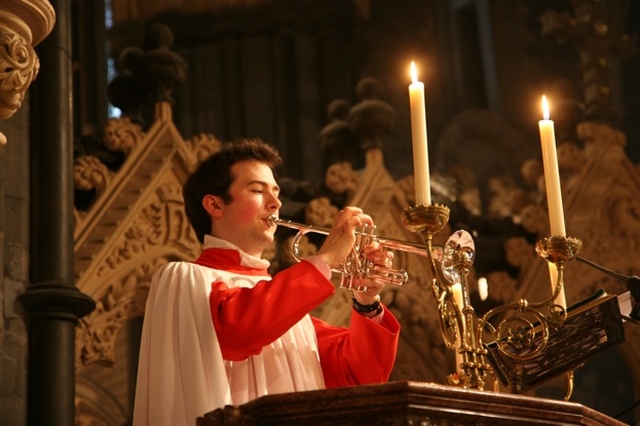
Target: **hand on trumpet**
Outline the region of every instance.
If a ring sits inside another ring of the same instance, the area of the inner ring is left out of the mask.
[[[387,284],[402,285],[407,282],[408,274],[403,269],[394,269],[390,266],[393,256],[387,249],[398,250],[423,255],[426,250],[417,248],[414,244],[398,240],[382,238],[373,233],[375,227],[370,216],[363,213],[361,209],[350,206],[339,212],[334,221],[333,227],[329,229],[297,223],[271,216],[269,220],[271,225],[280,225],[298,230],[298,234],[292,240],[292,255],[298,261],[304,260],[299,251],[299,244],[303,236],[307,233],[318,233],[328,236],[315,257],[326,264],[332,271],[341,273],[341,280],[340,287],[361,292],[372,295],[378,294],[379,290],[371,290],[367,293],[367,287],[359,284],[367,283],[366,278]],[[374,289],[382,286],[373,285]]]
[[[370,305],[379,300],[379,294],[385,286],[387,282],[375,279],[375,275],[361,279],[354,280],[354,284],[359,288],[364,290],[352,290],[355,299],[362,305]],[[363,249],[369,261],[376,265],[388,268],[392,268],[393,264],[394,253],[384,249],[380,243],[374,241]]]
[[[359,208],[351,206],[348,206],[341,210],[334,220],[332,227],[327,237],[316,255],[332,269],[334,269],[342,263],[350,253],[356,241],[356,227],[364,225],[368,225],[373,226],[373,219]]]
[[[373,226],[373,221],[371,217],[363,212],[360,208],[349,206],[339,212],[325,241],[316,255],[333,269],[344,263],[348,256],[354,256],[353,249],[356,242],[356,228],[363,225]],[[358,278],[354,278],[349,287],[353,289],[354,296],[358,303],[365,305],[370,305],[378,300],[378,295],[387,282],[375,279],[375,275]],[[370,263],[386,268],[391,268],[394,254],[386,249],[377,241],[372,240],[361,249]]]

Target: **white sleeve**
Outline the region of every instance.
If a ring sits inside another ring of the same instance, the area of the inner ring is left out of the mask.
[[[319,272],[325,276],[325,278],[330,280],[332,275],[331,269],[327,263],[326,263],[318,257],[316,256],[312,256],[306,259],[305,259],[317,268]]]

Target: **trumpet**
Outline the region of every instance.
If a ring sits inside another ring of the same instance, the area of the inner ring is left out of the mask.
[[[408,279],[408,274],[403,269],[395,269],[375,264],[369,260],[364,252],[365,247],[375,241],[385,248],[402,251],[427,257],[427,252],[424,247],[416,243],[379,237],[374,234],[375,226],[363,225],[355,228],[356,241],[345,261],[332,271],[341,273],[341,280],[340,287],[358,291],[366,291],[366,287],[357,285],[356,280],[369,277],[389,284],[404,285]],[[287,227],[298,231],[292,242],[292,255],[299,262],[303,259],[299,250],[300,239],[307,233],[315,233],[325,235],[330,234],[330,229],[292,222],[272,215],[268,220],[269,224]]]

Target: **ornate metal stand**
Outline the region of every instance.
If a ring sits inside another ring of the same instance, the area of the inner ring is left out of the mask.
[[[432,238],[448,224],[450,210],[445,205],[416,205],[404,211],[402,215],[404,226],[411,231],[420,234],[424,239],[432,276],[432,290],[438,305],[442,335],[446,346],[460,354],[459,383],[466,388],[484,390],[488,372],[494,378],[494,389],[497,385],[496,375],[487,357],[489,345],[513,361],[509,379],[514,393],[521,393],[522,365],[525,361],[541,354],[546,348],[551,330],[562,327],[567,315],[566,308],[554,302],[563,288],[564,263],[575,258],[582,242],[572,237],[550,237],[539,241],[536,246],[537,253],[547,261],[555,264],[558,271],[557,285],[548,299],[538,303],[531,303],[524,299],[492,309],[481,318],[477,316],[470,302],[467,278],[475,257],[475,247],[471,235],[464,231],[455,231],[441,250],[433,247]],[[460,284],[461,296],[457,303],[453,291],[453,286]],[[573,383],[570,379],[567,400],[570,395]]]

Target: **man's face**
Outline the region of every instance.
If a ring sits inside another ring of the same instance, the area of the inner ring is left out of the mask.
[[[233,181],[229,188],[230,202],[225,204],[221,197],[215,197],[219,205],[219,217],[214,217],[212,228],[213,235],[226,240],[236,245],[249,254],[259,256],[273,242],[276,226],[270,226],[268,219],[271,215],[277,215],[282,204],[278,198],[280,189],[276,182],[271,169],[267,164],[254,160],[240,161],[233,165],[230,170]]]

